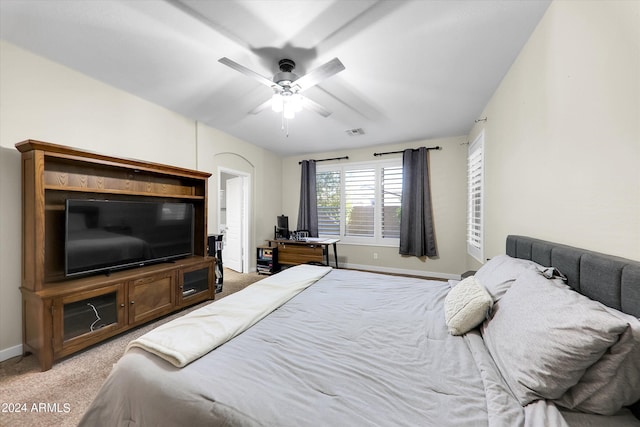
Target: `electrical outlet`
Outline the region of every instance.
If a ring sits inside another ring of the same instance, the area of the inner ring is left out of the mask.
[[[376,260],[378,259],[378,254],[379,253],[375,252],[373,254],[373,259]]]

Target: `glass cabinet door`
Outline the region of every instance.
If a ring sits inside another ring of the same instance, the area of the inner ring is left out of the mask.
[[[118,318],[117,292],[110,293],[96,296],[79,301],[67,303],[63,305],[63,338],[65,341],[84,334],[97,331],[109,325],[117,324]]]
[[[182,270],[180,274],[178,291],[179,305],[198,300],[204,300],[213,297],[214,288],[213,287],[214,278],[213,265],[213,259],[204,263],[199,264]]]
[[[97,342],[125,326],[124,284],[120,283],[102,288],[69,296],[55,298],[52,304],[54,353],[59,357],[72,353],[76,347]]]

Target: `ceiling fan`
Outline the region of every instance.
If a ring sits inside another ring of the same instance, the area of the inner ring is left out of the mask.
[[[282,112],[284,119],[291,119],[304,107],[316,112],[324,117],[328,117],[331,113],[319,104],[306,97],[302,96],[302,92],[345,69],[340,60],[335,58],[304,75],[299,76],[293,72],[296,64],[292,59],[281,59],[278,63],[280,71],[271,80],[228,58],[222,57],[217,61],[248,76],[273,89],[273,97],[249,112],[255,115],[270,106],[277,112]]]

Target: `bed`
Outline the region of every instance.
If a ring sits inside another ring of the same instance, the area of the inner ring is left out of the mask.
[[[640,426],[633,412],[640,397],[640,262],[633,261],[522,236],[508,236],[505,253],[490,260],[472,276],[459,281],[438,281],[306,265],[290,268],[162,326],[131,343],[80,422],[81,426],[167,425],[290,426],[310,425],[447,426]]]

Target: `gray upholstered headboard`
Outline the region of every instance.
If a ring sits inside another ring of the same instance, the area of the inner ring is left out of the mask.
[[[509,235],[506,242],[506,254],[513,257],[531,260],[547,267],[555,267],[567,277],[569,285],[580,293],[611,307],[640,318],[640,262],[528,237],[523,236]]]
[[[537,239],[524,236],[508,235],[506,243],[506,254],[512,257],[531,260],[547,267],[554,267],[566,276],[568,284],[580,293],[611,307],[640,318],[640,262]],[[640,400],[630,407],[636,418],[640,419]]]

